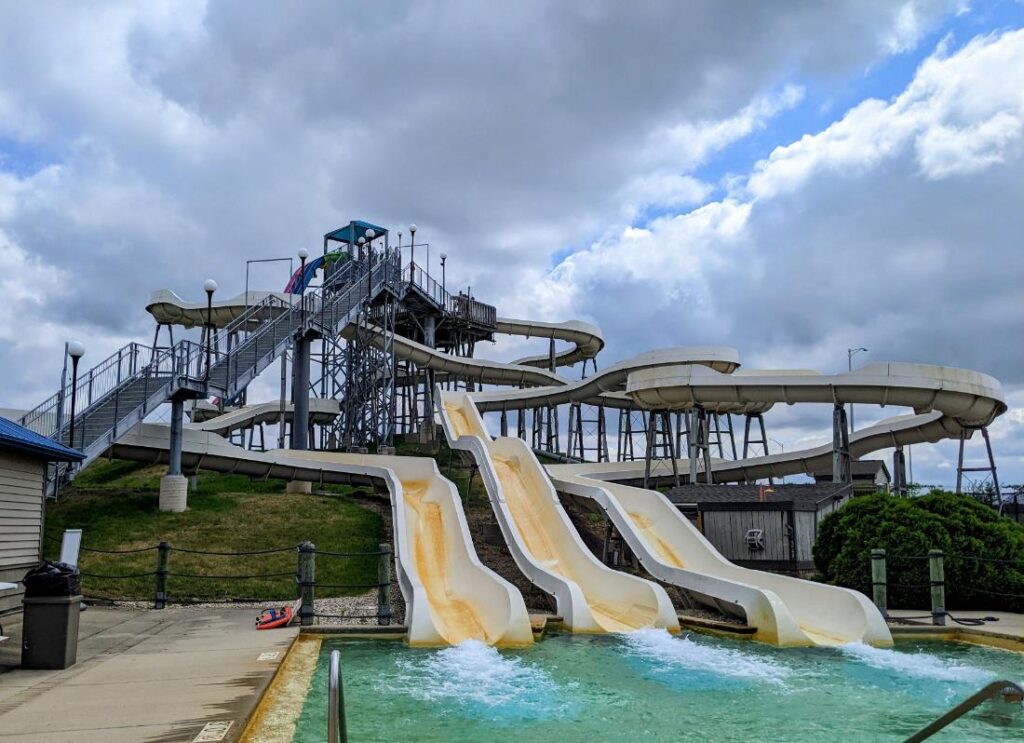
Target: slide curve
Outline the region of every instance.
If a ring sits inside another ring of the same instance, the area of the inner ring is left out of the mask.
[[[854,456],[897,445],[957,437],[990,422],[1007,409],[997,380],[973,371],[914,364],[872,364],[846,374],[826,375],[804,370],[740,370],[737,352],[725,347],[676,348],[652,351],[603,369],[580,381],[571,381],[546,369],[551,357],[538,355],[509,363],[452,357],[409,339],[396,337],[395,354],[425,368],[466,377],[485,384],[518,386],[522,389],[461,393],[436,391],[437,412],[451,447],[469,451],[479,463],[493,508],[517,564],[532,581],[554,595],[567,624],[576,631],[614,631],[637,626],[674,626],[665,607],[668,598],[658,586],[606,568],[586,549],[558,501],[555,487],[572,495],[591,498],[603,508],[651,574],[757,626],[759,639],[782,645],[834,644],[857,641],[886,645],[892,641],[877,609],[858,592],[743,568],[730,563],[660,494],[615,482],[636,479],[643,462],[595,463],[542,467],[525,443],[515,438],[490,439],[480,415],[485,411],[526,409],[577,401],[622,408],[688,410],[698,406],[715,413],[760,413],[779,403],[869,403],[913,408],[915,414],[897,416],[855,433],[849,445]],[[714,481],[746,480],[808,471],[831,460],[831,446],[742,460],[713,462]],[[598,329],[585,323],[546,323],[500,319],[498,332],[563,340],[574,345],[556,354],[556,367],[590,358],[605,345]]]

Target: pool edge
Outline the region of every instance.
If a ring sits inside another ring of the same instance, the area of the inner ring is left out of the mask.
[[[311,683],[318,659],[323,637],[317,634],[301,632],[295,636],[256,706],[250,714],[238,739],[240,743],[288,743],[293,739],[295,728]],[[305,679],[305,685],[296,699],[290,699],[298,694],[296,689],[286,689],[285,686],[290,678]],[[268,714],[279,707],[287,712],[284,720],[268,720]]]

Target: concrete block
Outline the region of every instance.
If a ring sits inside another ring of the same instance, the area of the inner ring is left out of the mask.
[[[159,511],[184,512],[187,507],[188,479],[181,475],[168,475],[161,478],[159,497]]]

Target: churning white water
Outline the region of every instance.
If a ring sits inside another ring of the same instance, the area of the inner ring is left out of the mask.
[[[692,640],[687,637],[674,637],[664,629],[645,629],[621,635],[629,653],[650,663],[651,670],[658,672],[681,670],[737,679],[779,684],[792,673],[791,669],[759,654]]]
[[[924,652],[903,652],[891,649],[876,648],[863,643],[851,643],[841,647],[842,653],[866,665],[879,670],[893,672],[904,677],[970,684],[979,684],[994,678],[992,673],[979,668],[940,658]]]
[[[476,640],[467,640],[455,646],[432,652],[418,652],[396,661],[396,671],[379,680],[378,686],[383,691],[403,694],[422,701],[458,706],[471,713],[476,710],[491,718],[504,717],[519,719],[547,718],[566,711],[571,704],[562,687],[545,672],[520,658],[503,655],[496,649]]]

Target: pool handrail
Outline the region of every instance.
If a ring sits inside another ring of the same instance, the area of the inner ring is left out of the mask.
[[[991,682],[980,690],[913,735],[906,739],[905,743],[918,743],[925,740],[961,717],[985,701],[999,694],[1024,698],[1024,686],[1008,680],[997,680]]]
[[[347,743],[347,731],[344,702],[343,679],[342,681],[340,650],[333,650],[330,655],[328,678],[328,734],[327,739],[328,743]]]

